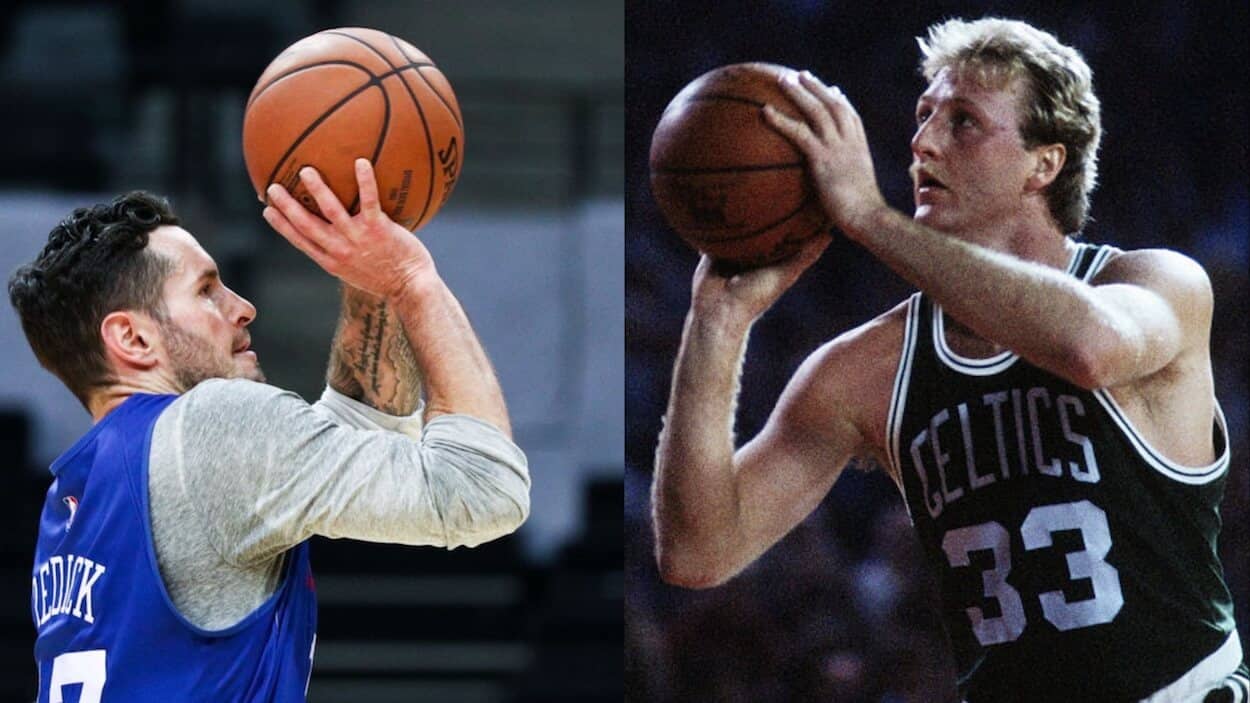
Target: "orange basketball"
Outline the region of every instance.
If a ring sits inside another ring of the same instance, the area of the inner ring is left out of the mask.
[[[806,174],[805,159],[789,141],[765,123],[761,110],[766,103],[788,115],[798,117],[799,111],[777,85],[780,78],[795,71],[766,62],[727,65],[700,76],[678,93],[666,108],[654,132],[650,153],[651,190],[667,222],[685,241],[714,258],[745,267],[765,265],[792,256],[806,239],[828,231],[829,223]]]
[[[402,226],[414,231],[429,221],[447,200],[459,177],[465,144],[460,109],[449,82],[425,54],[403,40],[374,29],[342,28],[323,31],[300,40],[278,55],[262,73],[248,100],[243,121],[243,151],[249,178],[260,199],[270,183],[280,183],[311,211],[320,213],[312,197],[298,179],[298,171],[307,164],[315,167],[350,212],[359,205],[353,161],[362,156],[373,163],[383,210]]]

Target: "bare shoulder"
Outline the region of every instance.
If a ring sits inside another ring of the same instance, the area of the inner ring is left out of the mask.
[[[841,367],[848,365],[867,371],[866,367],[880,361],[881,354],[893,351],[896,358],[902,346],[904,329],[907,321],[909,301],[905,300],[889,310],[866,322],[840,334],[814,351],[804,366],[813,365],[815,373],[826,367]]]
[[[1126,283],[1141,285],[1151,288],[1161,287],[1210,297],[1210,283],[1208,275],[1202,265],[1190,257],[1177,251],[1160,248],[1131,250],[1114,250],[1104,267],[1096,274],[1092,282],[1097,284]]]
[[[1213,293],[1209,277],[1201,264],[1186,255],[1172,250],[1157,248],[1125,251],[1116,251],[1091,282],[1096,285],[1125,284],[1138,286],[1154,293],[1165,301],[1181,326],[1190,332],[1189,338],[1196,343],[1205,340],[1205,332],[1210,327],[1213,310]]]
[[[885,313],[840,334],[814,351],[796,373],[782,399],[782,405],[791,418],[807,429],[832,431],[833,423],[851,423],[862,439],[861,453],[881,459],[885,445],[885,429],[892,389],[903,344],[909,306],[909,301],[904,301]]]

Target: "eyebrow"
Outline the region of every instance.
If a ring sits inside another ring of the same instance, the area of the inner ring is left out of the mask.
[[[979,104],[972,100],[961,96],[957,96],[946,99],[946,102],[956,103],[973,107],[980,108]],[[917,108],[922,103],[928,102],[929,103],[937,102],[936,99],[922,94],[917,100]]]
[[[206,268],[194,279],[193,287],[199,285],[206,280],[212,281],[213,280],[218,280],[220,276],[218,269],[214,267],[215,268]]]
[[[978,116],[983,116],[986,114],[984,108],[976,102],[964,97],[957,96],[948,99],[945,101],[970,110]],[[925,105],[937,102],[935,99],[923,95],[917,100],[916,111]]]

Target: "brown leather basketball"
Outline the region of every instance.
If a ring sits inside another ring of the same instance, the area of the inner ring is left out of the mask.
[[[360,156],[373,162],[383,210],[398,223],[413,231],[429,221],[446,201],[458,179],[465,148],[461,112],[449,82],[425,54],[403,40],[374,29],[342,28],[323,31],[298,41],[279,54],[262,73],[248,100],[243,123],[243,152],[250,180],[260,200],[270,183],[281,183],[309,209],[318,212],[315,202],[297,178],[302,166],[313,165],[350,212],[359,206],[353,161]]]
[[[765,103],[796,118],[799,111],[782,91],[778,81],[794,70],[767,63],[746,63],[719,67],[695,79],[673,98],[654,131],[650,154],[651,190],[668,224],[688,243],[712,257],[746,267],[769,264],[793,255],[804,241],[830,228],[818,199],[809,184],[804,158],[794,146],[765,122],[761,111]]]

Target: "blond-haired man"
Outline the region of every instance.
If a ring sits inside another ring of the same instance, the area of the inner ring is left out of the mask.
[[[1008,700],[1244,700],[1250,688],[1215,545],[1228,456],[1223,418],[1214,394],[1209,347],[1213,297],[1206,274],[1194,260],[1167,250],[1125,251],[1073,241],[1086,222],[1096,171],[1101,119],[1089,68],[1075,50],[1021,21],[987,19],[939,23],[920,41],[928,86],[917,102],[912,167],[916,211],[911,218],[889,207],[878,190],[862,122],[843,94],[804,71],[783,85],[804,116],[799,121],[766,106],[763,117],[802,151],[825,210],[837,228],[921,290],[891,310],[819,347],[795,373],[762,432],[735,452],[732,433],[736,386],[749,328],[827,247],[827,240],[809,242],[793,259],[771,267],[725,276],[705,258],[698,267],[657,458],[655,505],[658,562],[665,580],[688,587],[710,587],[732,577],[787,533],[817,505],[852,457],[874,460],[899,484],[928,559],[940,575],[942,615],[951,636],[962,694],[969,703]]]

